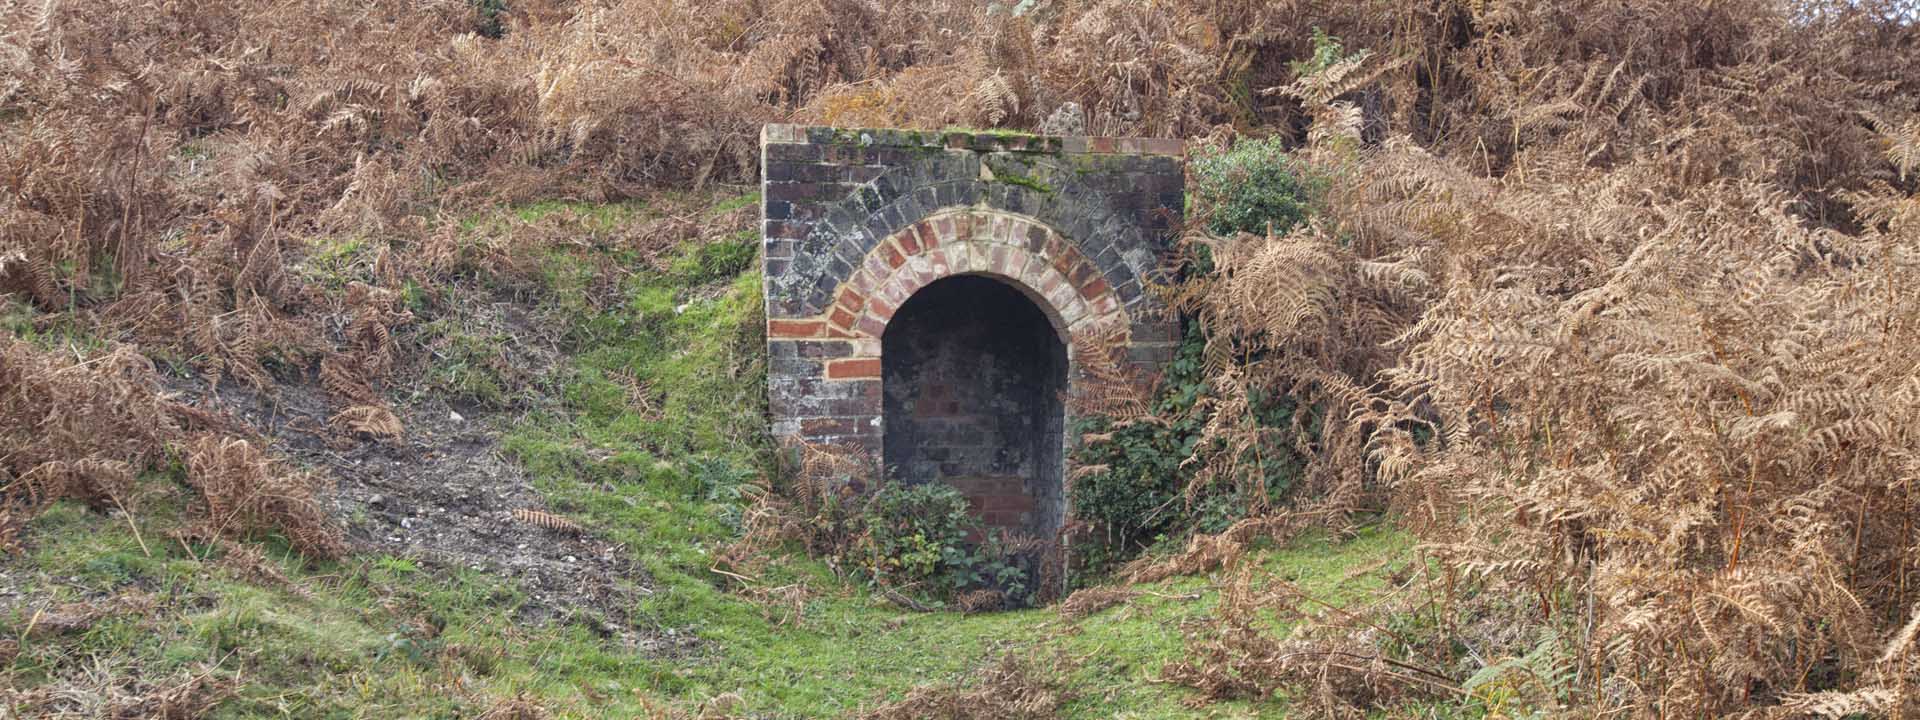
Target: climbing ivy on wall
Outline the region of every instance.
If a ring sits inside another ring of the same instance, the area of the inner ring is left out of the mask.
[[[1084,532],[1074,546],[1077,581],[1084,581],[1158,543],[1195,533],[1219,532],[1256,509],[1273,505],[1295,484],[1304,463],[1282,432],[1273,433],[1274,441],[1255,456],[1243,457],[1255,476],[1228,483],[1196,484],[1191,459],[1226,450],[1204,433],[1214,389],[1206,375],[1203,355],[1208,338],[1198,322],[1190,323],[1173,360],[1169,363],[1149,417],[1121,420],[1102,416],[1077,419],[1074,433],[1081,439],[1072,452],[1072,466],[1080,469],[1069,489],[1075,524]],[[1260,424],[1277,431],[1291,427],[1298,408],[1291,397],[1251,397]]]
[[[1311,446],[1322,428],[1318,410],[1289,397],[1254,388],[1246,399],[1260,439],[1254,447],[1231,450],[1205,430],[1222,391],[1209,377],[1204,359],[1208,343],[1229,341],[1210,337],[1202,322],[1190,318],[1176,355],[1166,368],[1148,417],[1128,419],[1085,417],[1076,421],[1072,467],[1077,468],[1069,493],[1075,524],[1084,534],[1073,546],[1079,583],[1155,544],[1197,533],[1217,532],[1252,513],[1277,505],[1297,482],[1307,462],[1298,449]],[[1190,203],[1194,218],[1214,234],[1285,232],[1306,221],[1324,197],[1326,180],[1303,172],[1277,139],[1242,141],[1230,149],[1199,154],[1190,162]],[[1225,452],[1239,452],[1235,465],[1245,471],[1231,478],[1201,478],[1197,471]],[[1186,259],[1186,276],[1204,276],[1214,271],[1207,247],[1196,243]]]
[[[1193,410],[1205,386],[1200,370],[1204,338],[1197,325],[1190,328],[1168,369],[1150,417],[1126,422],[1100,416],[1077,419],[1074,431],[1082,440],[1072,451],[1072,466],[1082,471],[1070,483],[1069,498],[1076,522],[1091,531],[1091,542],[1075,542],[1077,567],[1100,569],[1173,528],[1182,513],[1174,505],[1183,483],[1180,461],[1194,454],[1205,419]]]

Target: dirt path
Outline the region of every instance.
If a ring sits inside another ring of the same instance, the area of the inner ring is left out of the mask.
[[[358,550],[410,558],[443,572],[465,567],[512,579],[527,595],[514,620],[531,623],[578,620],[635,646],[659,644],[652,629],[634,626],[628,612],[652,585],[624,547],[583,532],[548,528],[515,516],[515,511],[547,511],[522,468],[501,455],[496,424],[503,418],[463,415],[434,400],[398,409],[406,428],[405,438],[391,442],[345,441],[326,427],[329,407],[321,390],[311,385],[283,384],[268,397],[224,383],[217,394],[219,405],[269,438],[276,449],[300,464],[331,474],[337,482],[334,510]],[[209,396],[190,380],[179,380],[177,390],[203,404]]]

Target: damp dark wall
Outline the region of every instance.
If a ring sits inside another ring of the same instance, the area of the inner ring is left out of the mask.
[[[890,475],[906,483],[945,482],[965,492],[986,525],[1050,537],[1061,523],[1064,431],[1063,393],[1067,366],[1065,349],[1056,330],[1033,301],[1012,286],[989,277],[965,275],[938,280],[920,290],[898,309],[882,336],[883,460]]]

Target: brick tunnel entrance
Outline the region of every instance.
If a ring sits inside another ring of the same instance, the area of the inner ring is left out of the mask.
[[[881,471],[907,483],[942,481],[966,492],[990,527],[1033,537],[1034,588],[1057,593],[1068,580],[1065,566],[1047,565],[1072,538],[1063,536],[1071,464],[1065,429],[1067,393],[1097,409],[1107,400],[1131,408],[1173,357],[1181,328],[1152,288],[1171,279],[1171,252],[1185,200],[1184,144],[1177,140],[767,125],[762,129],[762,279],[766,313],[768,413],[772,435],[796,460],[822,452],[848,460],[848,489],[866,488]]]
[[[957,275],[934,281],[912,295],[895,313],[882,338],[883,456],[888,473],[908,484],[942,481],[964,492],[987,527],[1049,539],[1061,526],[1063,511],[1064,393],[1068,366],[1066,349],[1054,324],[1034,301],[1010,284],[982,275]]]

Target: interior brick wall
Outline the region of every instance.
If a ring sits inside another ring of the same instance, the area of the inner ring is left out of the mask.
[[[923,289],[898,310],[883,341],[883,459],[889,475],[906,483],[945,482],[967,493],[976,514],[989,526],[1041,535],[1059,525],[1063,408],[1058,398],[1065,389],[1066,353],[1063,340],[1041,310],[1017,289],[989,277],[963,276],[940,280]]]

